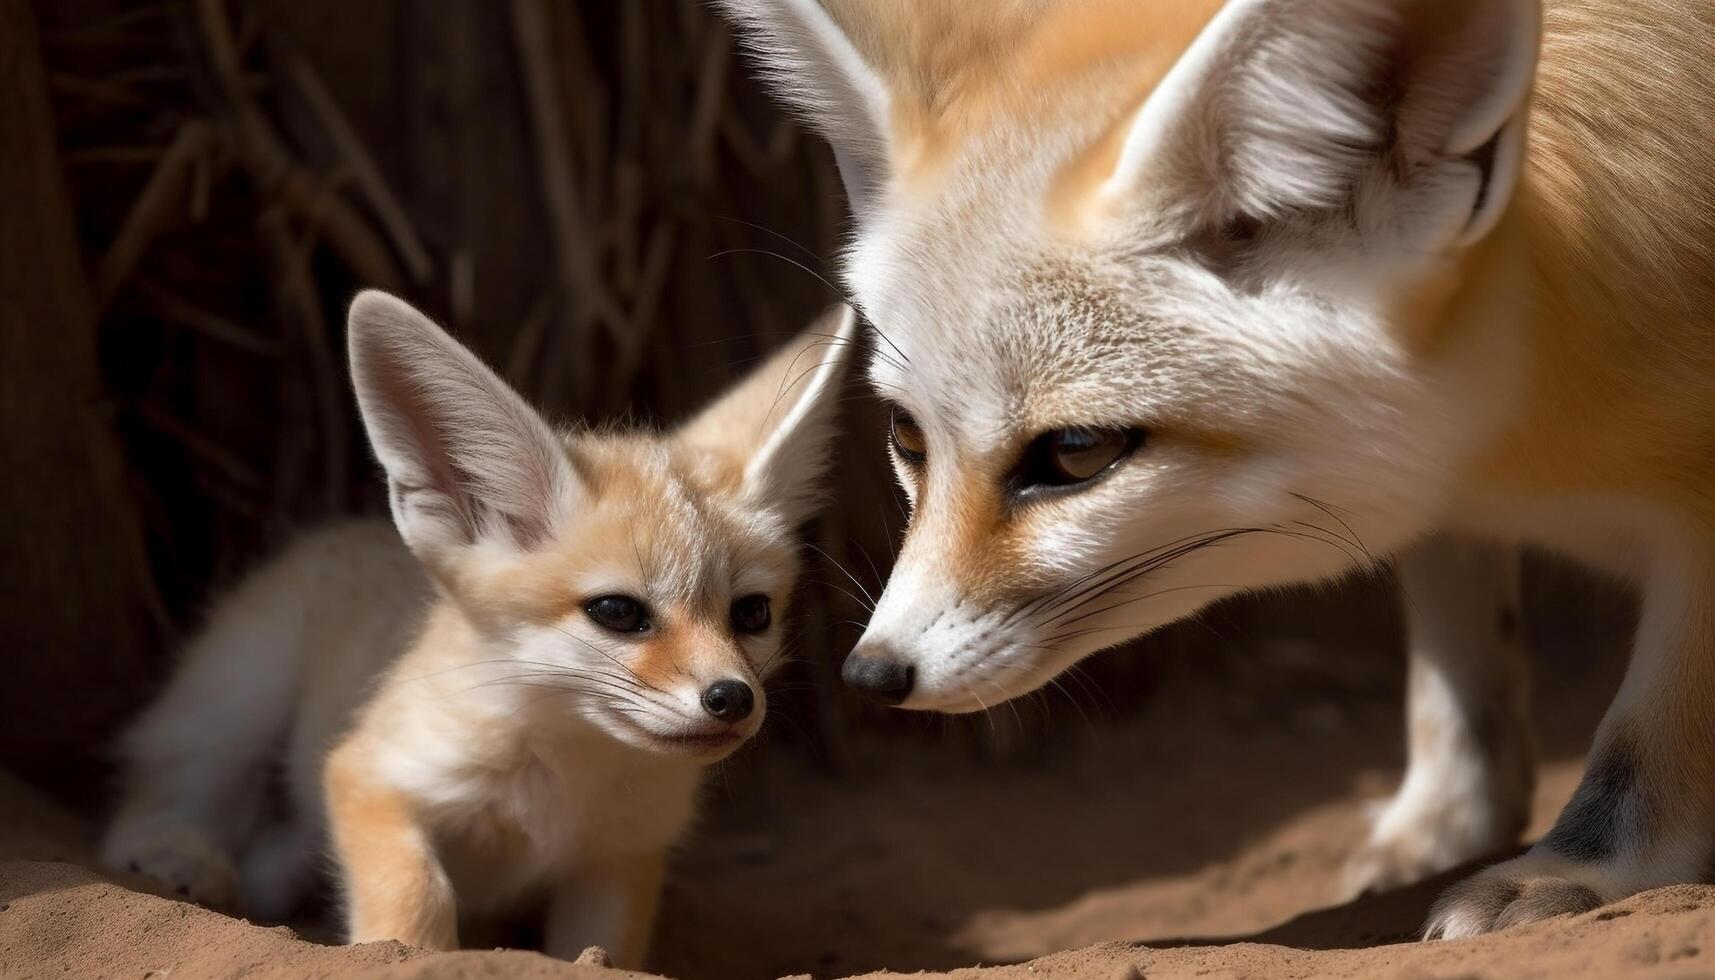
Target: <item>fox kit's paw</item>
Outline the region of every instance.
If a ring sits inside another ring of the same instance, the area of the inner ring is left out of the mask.
[[[238,877],[231,861],[203,835],[194,830],[184,828],[109,843],[103,856],[108,867],[146,877],[159,884],[164,894],[184,898],[210,908],[229,913],[237,911],[238,895]]]
[[[1599,867],[1552,856],[1532,853],[1495,865],[1450,888],[1432,908],[1424,933],[1425,939],[1452,939],[1467,938],[1514,926],[1559,916],[1582,913],[1623,897],[1627,892],[1615,890],[1612,881]]]
[[[1368,841],[1347,863],[1343,877],[1343,889],[1347,899],[1405,886],[1470,861],[1502,852],[1514,844],[1525,822],[1524,804],[1490,797],[1474,799],[1403,791],[1393,799],[1373,805],[1372,828]]]

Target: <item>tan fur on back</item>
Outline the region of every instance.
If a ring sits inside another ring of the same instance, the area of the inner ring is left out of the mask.
[[[1531,324],[1532,365],[1529,406],[1513,437],[1498,446],[1485,470],[1494,479],[1525,488],[1599,491],[1633,489],[1694,507],[1715,522],[1708,495],[1715,484],[1715,84],[1715,5],[1689,0],[1556,0],[1548,4],[1544,46],[1533,110],[1529,170],[1517,208],[1518,247],[1527,251],[1536,314]]]

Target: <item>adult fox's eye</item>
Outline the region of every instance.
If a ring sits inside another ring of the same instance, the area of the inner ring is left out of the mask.
[[[1127,450],[1129,439],[1126,432],[1109,429],[1071,428],[1051,433],[1048,457],[1057,474],[1067,482],[1081,482],[1094,476],[1116,461]]]
[[[740,598],[733,603],[731,609],[731,623],[734,630],[740,633],[759,633],[767,629],[771,622],[771,611],[769,599],[766,595],[756,594]]]
[[[1072,427],[1048,432],[1038,437],[1026,451],[1016,476],[1016,485],[1023,490],[1039,487],[1064,487],[1086,482],[1107,470],[1143,443],[1144,433],[1139,429]]]
[[[591,600],[583,607],[591,620],[604,628],[618,632],[640,632],[649,628],[646,608],[638,600],[622,595],[606,595]]]
[[[923,431],[910,413],[901,408],[895,407],[892,414],[891,431],[891,441],[896,452],[906,461],[912,463],[919,463],[924,460],[927,450],[926,440]]]

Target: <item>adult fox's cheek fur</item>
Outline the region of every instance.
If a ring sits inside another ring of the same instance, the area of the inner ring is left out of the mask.
[[[1715,731],[1706,709],[1715,673],[1706,584],[1714,567],[1715,317],[1715,7],[1691,0],[1208,0],[1173,4],[1110,0],[974,5],[951,0],[721,0],[782,92],[832,142],[858,220],[843,275],[876,334],[869,374],[895,409],[895,466],[915,509],[896,570],[845,673],[853,684],[904,708],[968,711],[1033,690],[1071,662],[1241,590],[1326,578],[1399,554],[1411,594],[1412,769],[1378,826],[1357,885],[1403,881],[1504,846],[1521,829],[1532,772],[1515,666],[1517,642],[1498,627],[1515,601],[1507,551],[1420,540],[1446,529],[1546,544],[1643,584],[1645,607],[1633,669],[1597,739],[1590,788],[1537,850],[1454,894],[1432,922],[1434,934],[1467,934],[1704,873],[1715,825]],[[1056,463],[1064,447],[1125,447],[1097,467]]]

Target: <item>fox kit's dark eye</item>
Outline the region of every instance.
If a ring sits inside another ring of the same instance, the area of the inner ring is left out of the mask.
[[[926,456],[927,448],[926,441],[922,430],[912,415],[903,409],[895,407],[892,414],[891,431],[891,441],[896,452],[906,461],[913,464],[922,462]]]
[[[646,608],[638,600],[622,595],[606,595],[591,600],[584,605],[585,613],[598,625],[617,632],[639,632],[650,628]]]
[[[744,633],[759,633],[767,629],[771,622],[771,612],[769,599],[766,595],[754,594],[737,599],[731,606],[731,623],[735,632]]]
[[[1037,487],[1063,487],[1085,482],[1103,473],[1138,447],[1143,442],[1144,432],[1138,429],[1072,427],[1048,432],[1038,437],[1026,451],[1016,475],[1017,487],[1026,490]]]

